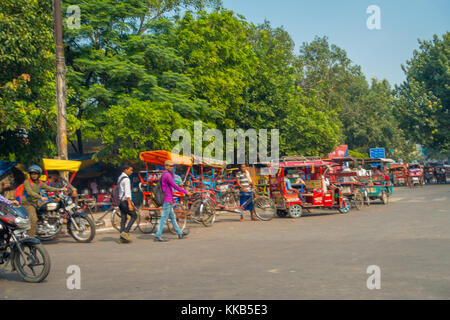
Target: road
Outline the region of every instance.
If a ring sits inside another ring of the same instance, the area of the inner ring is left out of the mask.
[[[117,244],[117,232],[99,233],[92,244],[79,244],[67,235],[45,245],[52,258],[52,269],[45,282],[38,284],[24,283],[16,273],[0,272],[0,299],[233,299],[279,299],[286,300],[309,299],[450,299],[450,226],[449,197],[450,185],[436,185],[413,189],[396,188],[388,205],[377,204],[343,215],[333,211],[318,211],[295,220],[288,218],[276,218],[269,222],[239,221],[239,216],[231,213],[220,214],[214,226],[207,228],[191,223],[188,239],[179,240],[169,233],[170,242],[155,243],[152,236],[136,232],[132,234],[133,244]],[[79,266],[81,274],[81,289],[67,289],[67,268],[72,265]],[[369,290],[367,268],[374,265],[379,267],[381,288]]]

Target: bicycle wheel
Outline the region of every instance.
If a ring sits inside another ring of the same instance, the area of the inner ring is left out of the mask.
[[[260,220],[265,221],[269,221],[273,219],[277,212],[277,209],[275,204],[272,199],[266,196],[263,196],[256,198],[253,205],[254,207],[254,212],[257,218],[258,217]]]
[[[187,224],[187,220],[186,207],[182,204],[175,204],[174,207],[174,211],[176,219],[176,222],[178,226],[181,231],[185,231],[184,230]],[[170,231],[174,234],[176,234],[176,232],[172,222],[170,218],[168,222],[168,227]]]
[[[115,208],[112,213],[111,216],[111,225],[118,231],[120,231],[121,223],[121,213],[119,208]],[[135,208],[135,209],[137,216],[136,220],[133,224],[130,230],[130,231],[134,231],[139,227],[140,221],[140,217],[139,210]],[[129,218],[129,217],[128,217],[127,222],[128,224]]]
[[[216,215],[216,210],[215,205],[213,201],[209,199],[205,199],[200,206],[199,214],[200,212],[201,221],[204,226],[208,227],[212,226],[215,221]]]
[[[152,212],[148,210],[139,210],[140,221],[138,225],[139,230],[143,233],[146,234],[152,233],[155,229],[158,222],[159,222],[159,218],[157,222],[156,219],[152,218]]]
[[[111,214],[111,224],[115,230],[120,231],[121,218],[121,214],[120,210],[115,208]]]

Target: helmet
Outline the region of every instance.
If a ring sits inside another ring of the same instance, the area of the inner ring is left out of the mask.
[[[27,173],[38,173],[40,175],[42,174],[42,170],[39,166],[35,165],[33,165],[29,167],[27,171],[29,172]]]

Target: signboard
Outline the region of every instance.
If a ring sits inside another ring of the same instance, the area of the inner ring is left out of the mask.
[[[342,146],[338,146],[334,151],[334,152],[328,154],[328,158],[330,159],[337,158],[348,157],[348,146],[346,145],[340,145]]]
[[[386,158],[385,151],[385,149],[383,148],[371,148],[370,151],[370,158]]]

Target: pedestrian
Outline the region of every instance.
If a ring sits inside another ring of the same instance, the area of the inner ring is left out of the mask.
[[[249,172],[245,164],[240,164],[240,171],[238,171],[236,175],[239,188],[241,189],[240,194],[240,206],[244,205],[248,200],[253,197],[253,193],[256,188]],[[247,203],[243,209],[250,211],[251,215],[251,221],[259,221],[254,216],[253,199]],[[244,218],[243,214],[241,213],[240,221],[243,222]]]
[[[164,164],[165,170],[161,177],[161,187],[164,194],[164,199],[162,209],[162,213],[157,232],[155,236],[155,241],[161,242],[165,242],[169,240],[162,238],[162,232],[167,219],[169,216],[171,220],[179,239],[184,239],[187,235],[187,233],[183,232],[179,227],[176,220],[175,214],[173,210],[173,189],[174,189],[189,196],[193,195],[179,186],[178,186],[173,179],[172,173],[174,164],[171,160],[167,160]]]
[[[130,175],[133,173],[133,167],[129,164],[125,164],[122,168],[123,170],[121,175],[119,176],[117,184],[119,187],[119,207],[121,214],[121,219],[120,234],[119,243],[128,243],[132,242],[129,233],[131,227],[136,220],[137,216],[132,200]],[[128,214],[131,217],[127,225]]]

